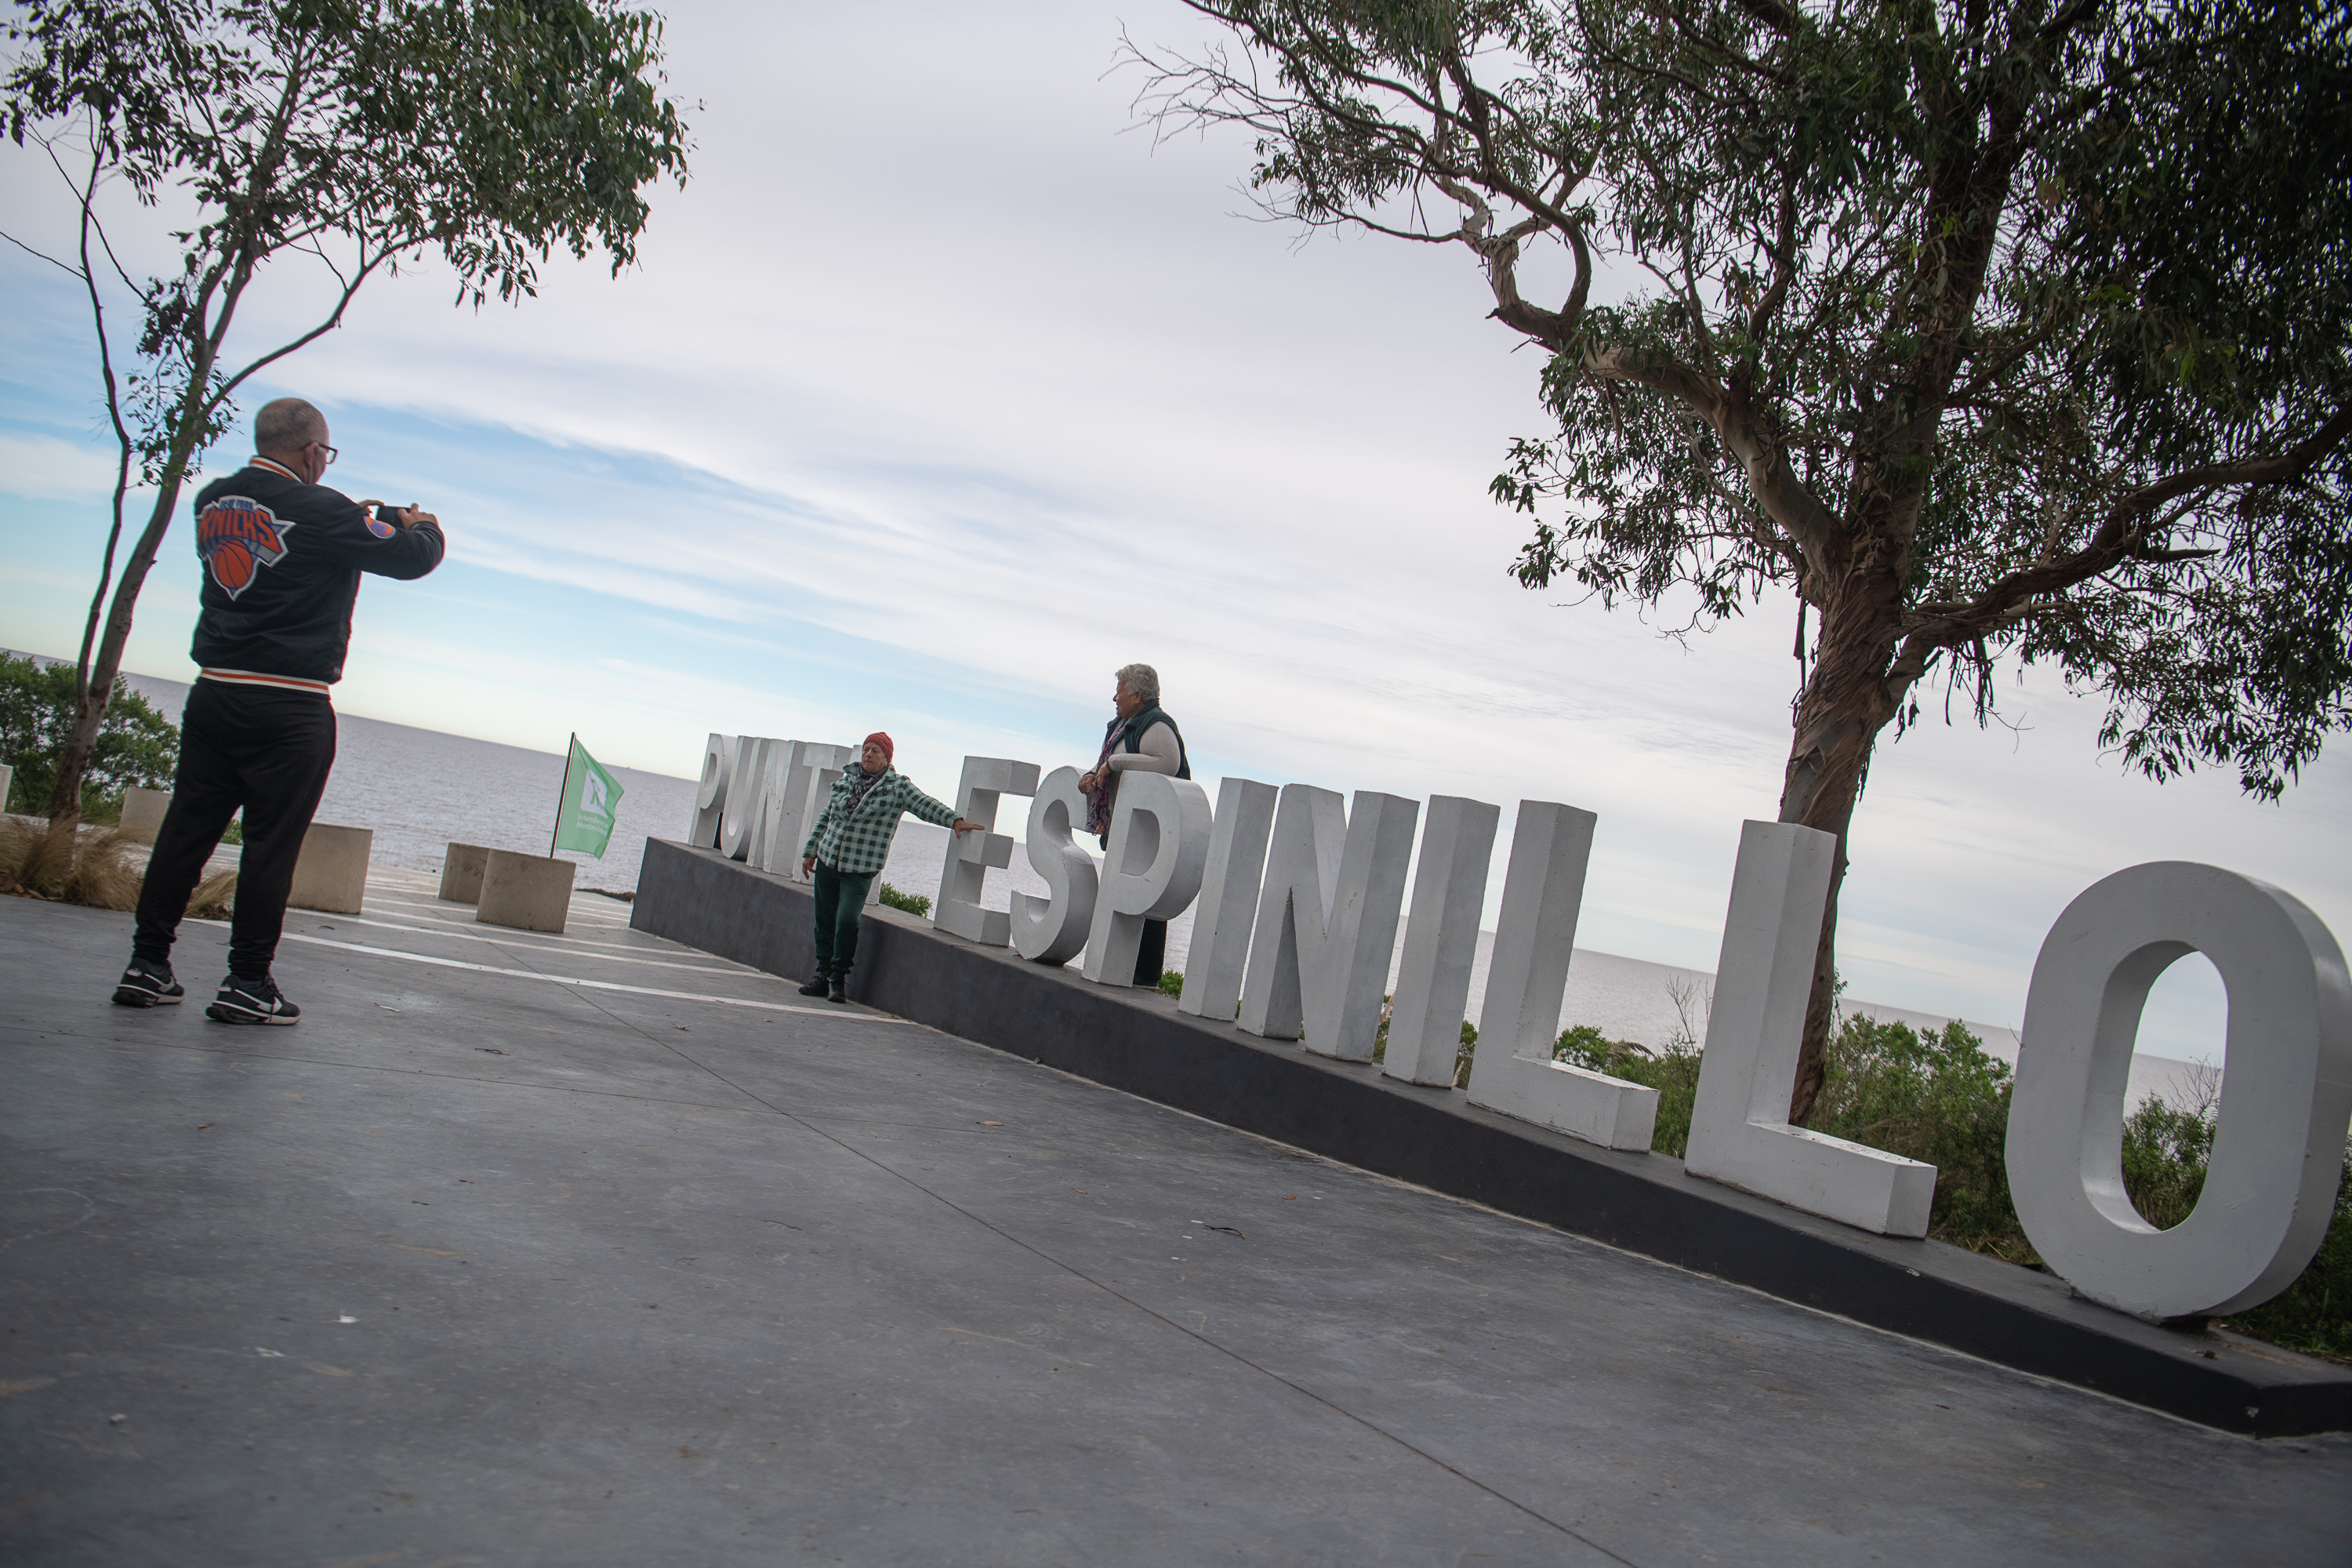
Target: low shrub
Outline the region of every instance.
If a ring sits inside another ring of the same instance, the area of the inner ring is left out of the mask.
[[[1181,997],[1183,983],[1183,976],[1181,971],[1164,970],[1157,984],[1157,989],[1162,994],[1171,998]]]
[[[1938,1174],[1928,1233],[1935,1237],[2025,1265],[2040,1262],[2015,1215],[2004,1165],[2007,1122],[2013,1087],[2010,1067],[1982,1050],[1982,1042],[1956,1019],[1925,1036],[1906,1026],[1849,1014],[1829,1044],[1823,1089],[1810,1122],[1811,1130],[1937,1166]]]
[[[205,920],[227,920],[233,913],[237,871],[231,869],[215,873],[204,879],[193,891],[186,912],[188,918]]]
[[[919,918],[927,918],[931,909],[931,900],[925,896],[902,892],[886,881],[880,885],[879,900],[885,906],[906,912]]]

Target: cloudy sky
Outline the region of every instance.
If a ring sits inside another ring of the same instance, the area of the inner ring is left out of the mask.
[[[1118,664],[1155,663],[1201,773],[1497,802],[1562,799],[1601,814],[1580,944],[1672,963],[1712,968],[1741,819],[1774,816],[1797,671],[1787,597],[1685,647],[1640,619],[1520,590],[1505,571],[1525,530],[1484,493],[1512,435],[1540,434],[1536,357],[1496,324],[1466,255],[1370,238],[1311,241],[1251,216],[1241,137],[1155,141],[1130,110],[1140,79],[1116,65],[1121,26],[1149,45],[1195,46],[1205,26],[1171,2],[1005,7],[677,4],[667,27],[671,90],[696,110],[691,184],[660,194],[636,268],[555,263],[522,309],[456,310],[436,268],[370,283],[341,331],[278,367],[243,404],[298,392],[327,408],[341,457],[330,483],[439,512],[453,542],[449,564],[427,581],[363,590],[342,710],[555,752],[573,729],[605,761],[689,774],[708,731],[845,739],[888,728],[907,772],[945,794],[964,753],[1090,762]],[[1841,950],[1853,995],[2014,1026],[2040,939],[2069,898],[2106,872],[2152,858],[2205,859],[2280,883],[2352,931],[2352,771],[2330,755],[2277,807],[2241,799],[2229,773],[2153,786],[2097,751],[2097,710],[2037,671],[2007,687],[2007,729],[1931,724],[1881,751],[1854,837]],[[111,467],[84,317],[68,278],[12,248],[1,258],[0,645],[69,655],[94,578]],[[186,679],[197,571],[183,524],[142,598],[129,668]],[[0,152],[0,227],[57,245],[68,216],[47,166]],[[248,352],[302,320],[318,285],[290,268],[266,279],[241,328]],[[2166,982],[2177,1055],[2219,1030],[2196,958]],[[160,265],[160,220],[122,212],[122,243]],[[215,470],[247,450],[241,425]]]

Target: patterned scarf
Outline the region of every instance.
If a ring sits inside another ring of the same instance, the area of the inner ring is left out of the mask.
[[[1127,720],[1115,716],[1108,726],[1104,743],[1094,770],[1096,784],[1087,795],[1086,831],[1101,836],[1108,832],[1116,776],[1107,764],[1121,741]]]
[[[853,767],[856,776],[850,793],[845,817],[854,816],[865,798],[877,784],[892,771],[888,763],[878,773],[869,774],[865,773],[861,763]]]

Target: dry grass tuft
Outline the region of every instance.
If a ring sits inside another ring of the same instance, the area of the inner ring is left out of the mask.
[[[232,915],[237,874],[234,869],[215,873],[204,879],[193,892],[186,913],[191,919],[225,920]]]
[[[144,872],[143,865],[131,852],[132,841],[112,829],[77,831],[24,818],[0,818],[0,891],[110,910],[128,910],[135,907]]]

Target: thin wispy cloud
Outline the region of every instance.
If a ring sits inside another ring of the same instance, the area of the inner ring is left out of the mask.
[[[1202,773],[1496,801],[1564,799],[1601,814],[1581,942],[1666,963],[1711,966],[1741,818],[1773,816],[1787,750],[1794,604],[1779,598],[1684,647],[1637,617],[1522,591],[1506,573],[1528,526],[1486,497],[1511,436],[1541,433],[1537,355],[1515,351],[1468,259],[1433,247],[1316,239],[1239,219],[1250,149],[1235,139],[1151,141],[1128,116],[1135,82],[1108,70],[1121,22],[1150,41],[1185,44],[1202,26],[1181,6],[856,7],[678,5],[667,26],[673,90],[702,103],[690,185],[658,195],[640,267],[619,279],[559,258],[522,310],[457,310],[435,265],[363,290],[348,323],[252,388],[319,400],[344,452],[332,483],[439,511],[453,541],[449,565],[419,584],[367,586],[341,704],[350,711],[558,751],[574,728],[609,762],[688,774],[708,731],[846,738],[888,727],[909,773],[944,792],[966,752],[1090,763],[1117,665],[1156,663]],[[2022,733],[1928,725],[1880,752],[1856,823],[1841,949],[1852,994],[2014,1025],[2039,939],[2067,900],[2098,875],[2149,858],[2205,858],[2280,882],[2352,931],[2352,894],[2330,868],[2352,863],[2352,775],[2329,755],[2278,808],[2242,801],[2226,774],[2149,786],[2096,752],[2096,710],[2035,671],[2011,702]],[[69,653],[96,560],[108,461],[70,281],[18,257],[0,258],[0,283],[21,306],[0,329],[0,521],[17,546],[0,579],[0,641]],[[167,543],[131,643],[131,667],[184,679],[195,574],[184,530]],[[0,194],[15,221],[52,200],[25,156],[0,149]],[[255,296],[254,342],[302,321],[312,296],[268,286]]]

